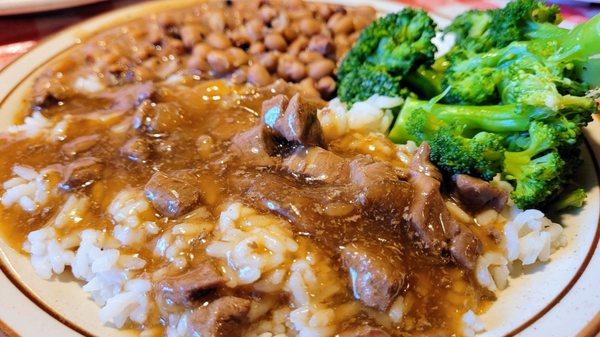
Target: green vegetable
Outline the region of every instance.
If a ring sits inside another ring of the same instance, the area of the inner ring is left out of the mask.
[[[560,198],[550,205],[550,209],[554,211],[560,211],[569,209],[574,208],[578,208],[582,207],[585,201],[587,196],[585,190],[581,188],[578,188],[561,196]]]
[[[529,131],[529,146],[524,150],[517,152],[504,152],[503,173],[504,177],[516,186],[511,195],[512,200],[521,208],[530,208],[547,200],[561,191],[562,187],[568,180],[564,173],[565,162],[556,149],[561,145],[561,137],[558,130],[549,125],[539,122],[532,122]]]
[[[562,21],[558,6],[554,5],[548,6],[541,1],[529,0],[517,0],[509,3],[503,8],[484,11],[478,10],[471,10],[459,16],[445,29],[446,33],[451,32],[456,35],[456,49],[463,49],[478,53],[488,51],[494,48],[502,48],[513,42],[529,40],[535,38],[555,38],[564,34],[564,30],[556,26]]]
[[[581,162],[579,148],[582,138],[581,128],[591,121],[592,114],[599,112],[595,101],[600,95],[600,90],[590,90],[599,84],[600,62],[596,62],[600,51],[600,14],[570,31],[557,27],[561,19],[558,7],[533,0],[515,0],[502,9],[468,12],[458,17],[445,31],[456,34],[456,43],[447,54],[434,60],[436,50],[431,41],[435,33],[435,25],[424,11],[409,9],[381,18],[366,28],[341,64],[338,74],[338,95],[342,101],[350,104],[365,100],[374,94],[405,97],[405,101],[388,136],[395,142],[402,143],[410,140],[420,143],[426,141],[431,145],[431,160],[446,174],[465,173],[490,180],[498,173],[515,187],[511,197],[520,208],[546,207],[569,185]]]
[[[398,143],[403,143],[409,140],[417,142],[428,141],[431,147],[431,158],[442,170],[449,174],[462,173],[481,176],[489,180],[497,173],[501,172],[506,140],[508,134],[525,132],[529,129],[530,121],[554,118],[555,114],[551,109],[520,105],[466,106],[438,104],[434,101],[442,98],[443,94],[430,101],[423,101],[412,98],[407,98],[389,134],[391,140]]]
[[[338,72],[339,91],[338,96],[342,101],[351,104],[365,99],[374,94],[390,96],[399,96],[406,94],[407,90],[402,90],[400,83],[401,79],[419,66],[432,63],[437,49],[431,40],[435,35],[436,26],[433,21],[424,11],[411,8],[407,8],[397,13],[392,13],[377,20],[363,30],[357,41],[341,63]],[[380,88],[378,84],[384,84]]]

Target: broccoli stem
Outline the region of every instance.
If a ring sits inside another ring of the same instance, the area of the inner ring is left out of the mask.
[[[405,128],[406,122],[405,118],[410,118],[413,111],[421,109],[436,119],[448,123],[452,123],[457,122],[465,126],[467,130],[475,130],[501,133],[506,132],[515,132],[528,131],[531,120],[547,118],[554,114],[549,108],[520,105],[507,105],[477,106],[457,105],[435,104],[429,101],[420,100],[409,97],[407,98],[403,107],[397,118],[393,127],[389,134],[389,138],[396,142],[402,142],[411,138],[406,136],[409,134]]]
[[[442,92],[442,80],[443,74],[431,69],[422,66],[410,73],[404,78],[404,81],[409,87],[423,98],[427,98],[428,99],[438,95]]]

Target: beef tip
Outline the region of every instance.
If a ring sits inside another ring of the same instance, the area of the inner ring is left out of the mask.
[[[463,174],[459,174],[454,177],[457,195],[458,195],[460,201],[471,210],[476,211],[488,206],[499,212],[501,212],[507,203],[508,195],[505,191],[493,186],[488,182],[478,178],[473,177]]]
[[[349,174],[349,169],[348,162],[334,153],[319,147],[301,147],[283,161],[283,166],[292,173],[306,178],[310,180],[321,181],[325,183],[338,183],[347,181]]]
[[[323,139],[322,130],[316,114],[317,110],[320,106],[316,101],[309,101],[296,94],[288,101],[287,97],[283,95],[276,96],[269,100],[264,102],[262,108],[262,121],[265,125],[270,136],[282,141],[294,144],[321,146],[323,145]]]
[[[209,292],[224,285],[227,280],[220,272],[210,261],[206,260],[193,269],[181,275],[167,277],[157,283],[156,290],[166,300],[175,304],[188,306],[193,305],[196,301],[200,299]]]
[[[138,106],[134,115],[133,125],[136,130],[155,136],[165,135],[174,131],[186,122],[183,111],[179,105],[173,102],[163,103],[154,103],[147,100]]]
[[[167,174],[163,172],[157,172],[153,175],[145,186],[145,194],[156,210],[163,216],[175,218],[193,209],[201,200],[202,195],[198,187],[198,179],[194,173],[190,170],[181,170]]]
[[[451,255],[459,265],[461,265],[469,269],[475,269],[477,259],[481,252],[482,248],[482,244],[475,234],[466,228],[461,228],[461,231],[451,239],[450,246],[450,251]]]
[[[270,156],[274,153],[276,145],[271,138],[267,137],[264,128],[260,125],[258,125],[233,137],[231,141],[230,150],[233,154],[242,160],[246,165],[255,166],[271,166],[277,164],[277,158]]]
[[[351,328],[346,330],[339,334],[339,337],[390,337],[390,334],[379,328],[377,328],[367,325],[363,325]]]
[[[446,256],[451,255],[456,262],[468,268],[472,268],[481,249],[481,243],[473,233],[465,226],[458,223],[450,214],[440,191],[441,183],[441,174],[429,160],[430,148],[427,143],[423,143],[416,152],[410,165],[411,173],[410,181],[415,191],[413,201],[409,210],[408,221],[413,234],[419,239],[418,243],[425,249],[430,251],[435,255],[446,261]]]
[[[402,263],[395,256],[394,252],[390,251],[384,247],[378,246],[370,246],[363,244],[352,243],[344,247],[341,253],[341,260],[351,276],[351,282],[355,298],[359,300],[367,306],[375,308],[381,311],[385,311],[391,304],[399,294],[404,283],[405,273],[402,267]]]
[[[102,178],[104,166],[99,158],[92,157],[85,157],[78,159],[67,165],[65,172],[64,179],[59,183],[59,188],[65,191],[71,191],[87,187]]]
[[[393,224],[399,224],[405,209],[410,204],[412,196],[412,186],[407,182],[399,179],[403,175],[388,163],[380,161],[375,161],[371,156],[358,156],[350,162],[350,175],[351,181],[358,189],[356,197],[358,203],[369,208],[378,215],[382,215]]]
[[[230,296],[226,296],[218,299],[205,306],[200,307],[191,314],[189,320],[189,327],[193,336],[212,337],[240,337],[242,334],[242,325],[246,323],[246,317],[250,309],[251,302],[246,299]]]
[[[443,198],[440,191],[441,183],[441,174],[437,169],[429,160],[430,149],[428,143],[423,143],[419,148],[415,154],[410,165],[411,173],[411,177],[410,181],[415,189],[414,199],[409,210],[409,223],[415,235],[417,236],[424,248],[432,251],[437,255],[441,256],[443,252],[447,253],[449,248],[446,239],[454,234],[458,228],[458,224],[451,216],[445,205]],[[451,231],[454,233],[447,233]]]
[[[33,102],[36,107],[47,108],[55,105],[59,102],[75,95],[75,92],[67,82],[67,77],[63,76],[59,76],[56,74],[62,74],[61,68],[65,66],[69,68],[68,59],[59,61],[59,63],[43,72],[35,81],[32,87]]]
[[[128,111],[133,109],[152,96],[155,90],[154,84],[151,82],[146,82],[144,83],[139,83],[121,86],[111,91],[106,91],[99,94],[95,97],[106,99],[112,101],[110,110],[121,111]]]
[[[150,157],[152,153],[152,148],[150,143],[146,139],[139,137],[134,137],[129,140],[120,148],[121,154],[125,156],[131,160],[137,162],[143,162],[147,161]]]
[[[87,151],[94,147],[100,140],[102,136],[96,134],[88,135],[79,137],[72,140],[62,145],[62,150],[63,154],[68,157],[73,157],[79,154]]]

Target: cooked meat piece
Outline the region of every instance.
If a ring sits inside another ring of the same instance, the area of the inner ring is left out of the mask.
[[[390,335],[382,329],[373,327],[368,325],[360,325],[362,326],[353,327],[344,331],[338,335],[340,337],[390,337]]]
[[[86,187],[92,184],[96,181],[102,178],[104,166],[99,158],[92,157],[85,157],[78,159],[67,165],[65,172],[64,179],[59,183],[59,188],[65,191],[72,191]]]
[[[224,285],[227,280],[213,264],[208,259],[193,269],[181,275],[167,277],[157,283],[156,288],[158,293],[166,300],[172,303],[182,305],[189,306],[204,296],[208,292]]]
[[[179,104],[173,102],[165,103],[154,103],[146,100],[138,106],[134,115],[133,124],[134,128],[141,132],[143,132],[154,136],[163,135],[173,132],[180,126],[186,122],[183,112],[179,105]]]
[[[351,276],[351,282],[355,298],[359,300],[366,305],[385,312],[398,295],[404,283],[405,273],[401,261],[395,258],[395,254],[384,246],[368,246],[364,244],[352,243],[344,247],[341,253],[341,260]]]
[[[461,231],[451,239],[450,246],[450,253],[457,263],[469,269],[475,269],[477,259],[481,252],[482,248],[482,244],[475,234],[466,228],[461,228]]]
[[[460,224],[451,216],[446,206],[440,190],[441,184],[441,174],[429,160],[430,148],[427,143],[423,143],[416,152],[410,165],[411,173],[410,181],[415,189],[413,201],[409,210],[408,221],[413,234],[419,239],[418,243],[438,257],[442,258],[449,253],[458,263],[468,268],[472,268],[481,248],[481,243],[473,233],[467,227]]]
[[[122,146],[120,150],[122,154],[131,160],[137,162],[144,162],[149,159],[152,153],[152,148],[150,144],[146,139],[139,137],[134,137],[129,140]]]
[[[371,156],[358,156],[350,162],[350,172],[351,182],[357,187],[356,198],[358,203],[369,208],[379,215],[383,216],[393,224],[400,224],[405,208],[409,206],[412,196],[412,187],[408,182],[400,180],[400,174],[388,163],[374,160]]]
[[[262,108],[263,115],[262,120],[271,136],[281,141],[286,141],[293,144],[323,146],[322,130],[316,114],[317,109],[321,106],[315,101],[309,101],[296,94],[288,101],[287,97],[283,95],[276,96],[271,99],[264,102]]]
[[[105,91],[97,95],[98,98],[102,98],[110,100],[112,103],[110,109],[116,111],[128,111],[133,109],[149,98],[155,92],[154,82],[146,82],[144,83],[139,83],[121,86],[111,91]]]
[[[153,175],[145,186],[145,194],[156,210],[163,216],[176,218],[194,208],[201,200],[201,192],[198,186],[198,179],[191,170],[181,170],[167,174],[163,172],[157,172]]]
[[[478,178],[473,177],[463,174],[459,174],[454,177],[456,185],[456,192],[461,202],[471,210],[476,211],[487,206],[491,207],[499,212],[504,208],[508,200],[508,195],[505,191],[493,186],[488,182]]]
[[[205,306],[200,307],[194,311],[189,318],[189,327],[192,336],[213,337],[240,337],[242,334],[242,325],[246,322],[251,302],[246,299],[230,296],[226,296],[218,299]]]
[[[230,150],[234,155],[241,159],[245,165],[256,166],[274,166],[278,161],[276,157],[272,157],[276,145],[271,138],[266,136],[264,126],[258,125],[233,137],[231,141]]]
[[[65,78],[57,75],[56,67],[61,67],[60,62],[57,66],[49,68],[40,75],[35,81],[32,88],[33,100],[34,105],[38,107],[45,108],[51,107],[61,101],[72,97],[75,93],[69,84],[65,82]],[[65,60],[64,62],[69,62]]]
[[[94,147],[100,140],[101,136],[97,134],[93,134],[91,135],[87,135],[76,138],[62,145],[62,150],[63,154],[68,157],[73,157],[79,154],[87,151]]]
[[[437,169],[429,160],[430,149],[428,143],[423,143],[414,155],[412,162],[410,166],[411,172],[411,177],[410,181],[415,189],[414,199],[409,210],[409,223],[413,232],[419,238],[419,243],[423,245],[423,248],[430,250],[440,257],[444,251],[448,251],[449,248],[446,240],[457,232],[458,226],[457,222],[452,218],[446,207],[440,191],[441,183],[441,175]]]
[[[312,181],[321,181],[325,183],[340,183],[348,180],[349,170],[348,161],[344,159],[332,152],[318,147],[301,147],[283,161],[283,166],[291,172],[306,178]]]

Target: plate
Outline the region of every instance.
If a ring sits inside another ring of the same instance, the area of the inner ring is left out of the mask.
[[[21,14],[53,10],[84,5],[102,1],[105,0],[0,0],[0,15],[8,15]]]
[[[509,287],[501,293],[498,300],[482,317],[487,330],[481,337],[535,336],[554,337],[576,336],[587,337],[596,335],[600,324],[600,288],[597,283],[600,278],[600,252],[597,247],[600,236],[600,189],[598,185],[600,172],[600,122],[594,121],[585,129],[586,140],[583,146],[584,163],[578,176],[588,192],[588,199],[584,208],[577,212],[563,216],[568,244],[552,255],[551,262],[523,271],[519,278],[511,279]],[[0,238],[0,299],[0,329],[8,336],[36,337],[44,335],[69,337],[74,336],[136,336],[134,331],[120,331],[101,325],[98,318],[98,307],[88,298],[76,281],[68,277],[62,277],[53,281],[44,281],[35,274],[27,258],[11,248]],[[72,27],[53,36],[44,41],[0,72],[0,131],[12,123],[13,117],[24,105],[24,100],[35,76],[43,66],[101,28],[171,8],[187,6],[198,0],[162,0],[135,5],[102,15]],[[398,10],[402,7],[396,3],[381,1],[367,1],[381,12]],[[366,1],[355,0],[343,2],[350,5],[368,3]],[[442,25],[447,24],[447,20],[432,15]],[[448,41],[439,41],[441,50],[447,47]]]

